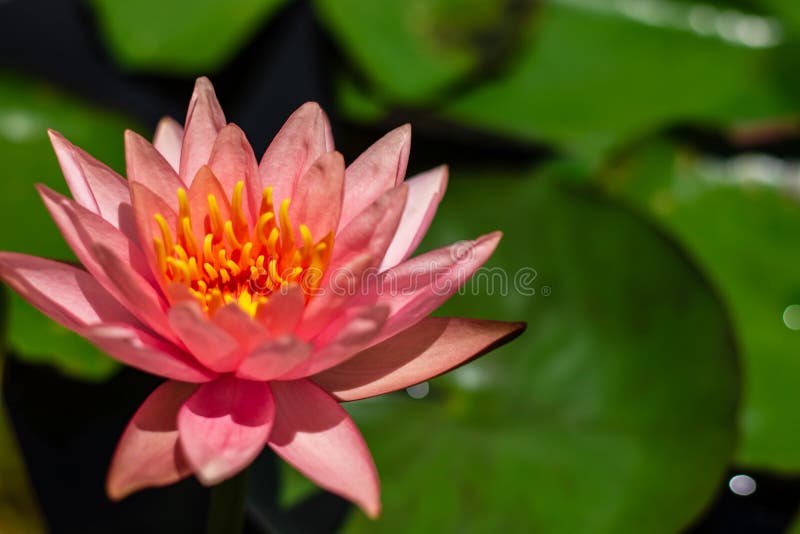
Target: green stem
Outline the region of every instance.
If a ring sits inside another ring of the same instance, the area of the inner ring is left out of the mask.
[[[207,534],[239,534],[243,531],[245,515],[245,503],[247,491],[247,470],[211,488],[211,499],[207,522]]]

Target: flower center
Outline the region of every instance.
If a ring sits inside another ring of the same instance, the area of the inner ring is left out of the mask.
[[[222,206],[214,194],[207,195],[207,213],[203,215],[202,224],[194,226],[187,192],[182,187],[177,191],[179,210],[174,239],[168,223],[162,214],[153,215],[160,229],[161,237],[154,237],[154,246],[159,269],[166,281],[184,284],[207,313],[211,314],[224,305],[235,302],[253,317],[259,307],[267,302],[271,294],[291,284],[299,284],[308,298],[318,286],[329,260],[333,244],[333,232],[329,232],[323,239],[315,242],[307,226],[299,224],[300,240],[296,239],[289,213],[290,198],[284,199],[276,213],[273,203],[271,186],[263,190],[261,203],[254,227],[249,223],[242,208],[244,181],[238,181],[235,186],[230,203],[224,197]]]

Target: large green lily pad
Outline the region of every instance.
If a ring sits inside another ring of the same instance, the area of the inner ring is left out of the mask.
[[[382,477],[384,513],[377,523],[355,513],[345,532],[514,532],[673,533],[686,526],[709,501],[735,447],[738,388],[737,356],[726,311],[704,278],[676,245],[642,219],[594,191],[575,186],[496,177],[453,181],[426,244],[440,245],[497,228],[506,233],[489,267],[512,278],[505,294],[499,277],[489,291],[486,277],[443,307],[441,314],[528,321],[528,332],[507,346],[433,382],[428,397],[416,401],[401,393],[349,405],[376,459]]]
[[[742,438],[737,459],[744,465],[774,469],[800,470],[800,412],[796,409],[800,402],[800,335],[793,305],[800,304],[800,205],[795,196],[791,163],[762,155],[746,155],[731,159],[710,158],[655,141],[608,170],[604,181],[609,190],[627,199],[656,218],[685,245],[711,279],[731,311],[743,357],[744,382],[743,387]]]

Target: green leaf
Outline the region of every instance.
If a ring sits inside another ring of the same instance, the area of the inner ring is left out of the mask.
[[[606,2],[591,0],[559,0],[546,3],[539,13],[536,33],[527,33],[518,54],[506,69],[431,106],[441,119],[530,142],[550,144],[594,162],[627,139],[685,120],[715,125],[780,116],[798,110],[791,93],[784,91],[777,70],[791,66],[779,63],[781,30],[774,20],[692,2],[680,3],[658,0],[635,2]],[[400,74],[391,74],[395,69],[414,80],[425,69],[397,62],[381,65],[387,79],[375,91],[346,78],[339,84],[340,102],[345,114],[357,120],[376,116],[376,105],[388,110],[406,103],[386,96],[386,83],[399,84]],[[746,24],[755,29],[740,39],[734,30]],[[394,45],[392,38],[386,36],[385,49]],[[422,99],[415,104],[431,104]]]
[[[800,233],[800,206],[791,187],[797,178],[788,163],[769,156],[747,155],[728,160],[700,156],[662,142],[654,142],[607,171],[605,181],[607,188],[648,212],[681,241],[711,278],[731,311],[744,361],[742,432],[738,461],[747,466],[774,469],[800,470],[800,437],[795,430],[800,424],[800,390],[797,386],[800,375],[800,333],[790,305],[800,304],[800,248],[797,238]]]
[[[426,243],[439,245],[501,228],[505,236],[486,271],[441,309],[441,314],[528,321],[528,330],[511,344],[431,383],[429,396],[416,401],[401,393],[349,405],[376,459],[382,477],[384,513],[377,523],[355,513],[345,532],[511,532],[674,533],[687,525],[710,500],[734,448],[738,391],[737,359],[726,312],[707,283],[680,250],[647,222],[593,190],[576,185],[495,177],[453,181]]]
[[[224,64],[286,0],[179,0],[175,1],[143,0],[128,2],[113,0],[92,0],[90,3],[96,11],[102,33],[116,59],[127,69],[174,74],[196,75],[215,70]]]
[[[64,194],[68,191],[46,133],[47,127],[58,130],[75,143],[118,170],[123,167],[123,152],[122,133],[127,123],[120,117],[103,110],[93,108],[72,98],[61,95],[45,85],[0,74],[0,159],[3,163],[3,179],[0,183],[0,227],[5,229],[0,235],[0,249],[74,261],[74,255],[65,243],[38,196],[33,184],[40,182]],[[26,360],[50,363],[73,375],[89,379],[101,379],[109,376],[116,367],[115,363],[81,338],[47,319],[14,294],[9,300],[10,312],[7,339],[8,350]]]
[[[515,52],[519,41],[531,31],[536,0],[504,0],[489,2],[482,0],[386,0],[379,2],[364,0],[316,0],[319,14],[349,58],[357,64],[379,93],[394,102],[415,103],[427,101],[473,76],[495,69]]]

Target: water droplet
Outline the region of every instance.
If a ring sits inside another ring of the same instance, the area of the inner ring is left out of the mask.
[[[732,477],[729,481],[729,487],[732,492],[738,495],[744,496],[748,496],[752,494],[756,491],[756,481],[751,477],[745,474],[741,474]]]
[[[429,393],[430,389],[428,382],[423,382],[407,388],[406,389],[407,394],[414,399],[422,399],[426,397]]]

